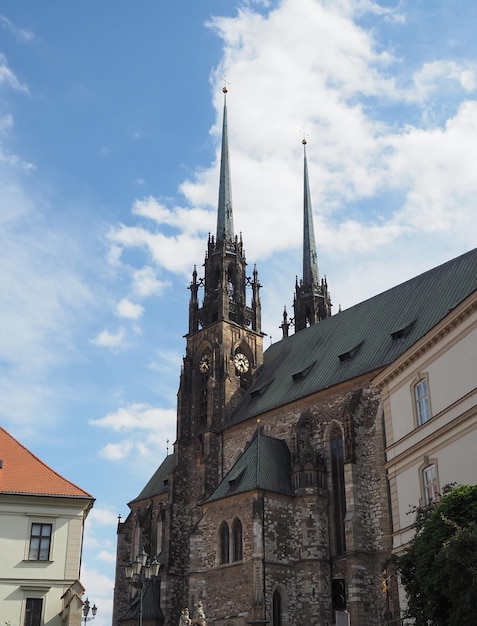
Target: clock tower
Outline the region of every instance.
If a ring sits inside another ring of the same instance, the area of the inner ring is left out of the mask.
[[[261,313],[257,267],[248,276],[242,237],[234,234],[228,138],[226,90],[224,86],[224,102],[217,226],[216,236],[209,236],[202,278],[194,267],[190,287],[189,326],[179,394],[177,446],[194,447],[197,462],[203,469],[196,476],[195,492],[198,500],[209,495],[222,477],[221,456],[221,432],[228,418],[249,385],[253,375],[263,362],[263,338],[261,330]]]

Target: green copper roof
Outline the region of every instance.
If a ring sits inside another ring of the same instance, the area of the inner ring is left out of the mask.
[[[232,201],[231,180],[228,141],[227,111],[226,98],[226,91],[224,87],[224,99],[223,122],[219,188],[219,193],[217,223],[216,241],[228,241],[234,239],[234,232],[232,206]]]
[[[463,255],[322,321],[293,335],[271,345],[264,354],[264,364],[261,372],[231,416],[230,424],[238,423],[340,383],[374,371],[391,363],[433,328],[457,305],[476,289],[477,271],[477,248]]]
[[[304,223],[303,246],[303,286],[318,286],[319,282],[318,265],[313,220],[313,216],[309,183],[306,149],[306,143],[304,139]]]
[[[286,441],[262,435],[258,427],[252,440],[242,455],[207,500],[206,503],[225,497],[258,489],[266,491],[291,495],[291,477],[290,454]]]
[[[131,501],[130,503],[149,498],[158,494],[167,492],[168,488],[168,477],[175,467],[175,458],[174,454],[169,454],[164,460],[138,496]]]

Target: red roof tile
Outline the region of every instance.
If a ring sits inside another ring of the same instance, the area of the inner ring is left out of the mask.
[[[91,495],[60,475],[44,463],[0,426],[0,459],[1,463],[0,474],[0,493],[75,497],[92,498]]]

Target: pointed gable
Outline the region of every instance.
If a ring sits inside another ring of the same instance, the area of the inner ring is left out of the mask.
[[[260,428],[257,428],[254,437],[241,456],[214,491],[206,501],[208,503],[222,498],[257,489],[288,495],[292,495],[291,480],[291,471],[290,452],[285,441],[261,434]]]
[[[39,459],[5,430],[0,426],[0,459],[1,463],[0,474],[0,494],[53,496],[92,499],[90,494],[64,478]]]
[[[167,493],[168,489],[168,480],[169,474],[173,471],[176,464],[176,458],[174,454],[169,454],[164,460],[137,497],[132,500],[129,504],[146,499],[149,499],[162,493]]]

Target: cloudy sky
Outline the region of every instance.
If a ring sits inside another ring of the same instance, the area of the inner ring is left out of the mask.
[[[234,220],[237,233],[242,232],[250,270],[256,262],[261,282],[265,345],[280,339],[279,326],[284,305],[291,311],[295,276],[301,273],[303,166],[302,136],[306,137],[320,276],[327,276],[335,313],[475,247],[477,239],[477,2],[441,0],[256,0],[96,1],[29,0],[0,6],[0,423],[45,462],[96,497],[96,506],[88,519],[82,578],[91,600],[99,606],[96,626],[110,626],[117,521],[172,446],[175,436],[175,404],[187,323],[188,287],[194,263],[201,269],[208,233],[215,230],[218,187],[218,152],[223,99],[222,86],[227,81]]]

